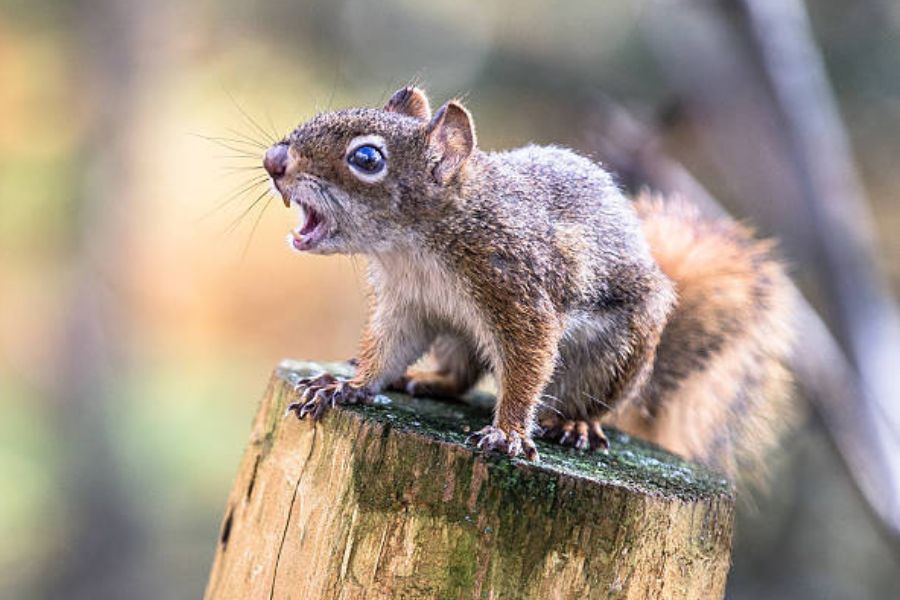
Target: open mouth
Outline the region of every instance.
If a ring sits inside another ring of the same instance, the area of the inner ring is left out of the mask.
[[[310,205],[302,201],[294,200],[291,202],[298,207],[299,215],[299,226],[291,231],[291,244],[297,251],[309,251],[314,249],[327,235],[327,223],[323,215],[317,211]]]

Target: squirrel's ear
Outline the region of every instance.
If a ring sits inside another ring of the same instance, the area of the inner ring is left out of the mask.
[[[439,159],[433,170],[433,175],[436,181],[443,185],[458,173],[474,150],[476,143],[476,137],[473,122],[469,111],[456,101],[451,101],[440,107],[427,127],[427,133],[430,146],[434,148]]]
[[[384,110],[420,119],[426,121],[431,118],[431,110],[429,101],[424,91],[418,87],[412,86],[407,86],[395,92],[385,105]]]

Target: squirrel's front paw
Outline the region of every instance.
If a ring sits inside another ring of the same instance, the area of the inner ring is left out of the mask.
[[[467,439],[467,443],[474,444],[478,449],[486,452],[495,451],[504,453],[511,457],[524,455],[526,459],[535,461],[540,458],[534,443],[531,438],[514,430],[507,432],[497,426],[489,425],[476,432],[472,433]]]
[[[337,404],[370,404],[374,399],[375,395],[367,387],[355,385],[347,381],[342,381],[330,374],[325,373],[317,377],[302,379],[294,387],[295,391],[302,391],[298,401],[290,404],[287,408],[285,415],[294,412],[299,419],[303,419],[310,414],[315,420],[321,419],[327,409]]]

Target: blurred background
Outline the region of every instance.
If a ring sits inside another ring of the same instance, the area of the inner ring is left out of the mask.
[[[393,90],[415,78],[430,91],[433,105],[462,94],[475,117],[481,147],[494,150],[533,142],[565,144],[609,163],[625,185],[694,189],[779,238],[799,285],[824,317],[865,386],[871,336],[892,330],[893,300],[900,288],[900,6],[895,0],[827,0],[774,2],[647,1],[483,2],[468,0],[140,2],[136,0],[0,0],[0,598],[190,598],[202,595],[225,499],[271,368],[283,357],[341,359],[352,357],[364,314],[364,265],[340,257],[297,257],[284,243],[295,216],[255,183],[262,148],[319,110],[356,105],[381,106]],[[836,405],[814,401],[805,425],[785,443],[772,492],[739,518],[729,598],[895,598],[900,546],[884,522],[892,507],[870,509],[871,499],[900,491],[874,467],[867,496],[857,466],[891,454],[867,437],[841,433],[842,425],[872,422],[871,402],[880,399],[878,424],[899,409],[883,393],[896,379],[870,385],[870,394],[843,393]],[[818,184],[841,191],[835,203],[812,206]],[[852,315],[871,316],[861,333]]]

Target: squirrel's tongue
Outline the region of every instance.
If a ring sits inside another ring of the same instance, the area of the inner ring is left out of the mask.
[[[327,235],[327,222],[323,215],[319,213],[312,207],[301,202],[297,202],[299,213],[299,223],[297,227],[291,231],[292,238],[291,243],[294,248],[299,251],[304,252],[314,250]]]
[[[318,214],[312,208],[301,205],[300,210],[300,227],[298,231],[299,235],[306,235],[312,232],[319,224],[321,220]]]

